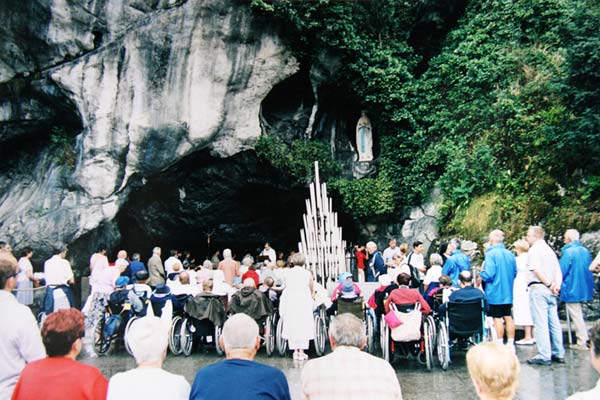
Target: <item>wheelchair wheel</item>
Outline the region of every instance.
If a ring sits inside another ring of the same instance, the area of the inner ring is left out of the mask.
[[[169,346],[170,351],[175,355],[179,355],[182,353],[181,336],[183,320],[181,316],[176,316],[171,320],[171,325],[170,332],[168,340]]]
[[[495,342],[497,339],[497,333],[494,324],[493,318],[489,317],[485,317],[484,330],[484,341],[489,342]]]
[[[450,361],[449,340],[448,335],[447,328],[444,322],[440,321],[438,324],[437,343],[437,353],[439,362],[442,369],[445,370],[447,369]]]
[[[106,319],[106,315],[102,315],[97,321],[94,327],[94,334],[93,338],[94,344],[94,350],[97,355],[104,355],[109,350],[111,342],[110,338],[104,338],[104,330]]]
[[[433,336],[434,336],[433,320],[429,316],[424,322],[424,341],[425,363],[426,367],[428,371],[431,371],[433,366]]]
[[[375,350],[374,345],[375,340],[374,337],[374,318],[371,313],[367,310],[365,313],[365,322],[367,342],[367,349],[366,349],[368,353],[373,354]]]
[[[180,325],[181,326],[180,333],[180,346],[181,350],[186,357],[191,355],[193,347],[193,340],[192,323],[190,319],[186,317]]]
[[[315,352],[317,356],[322,356],[325,352],[326,348],[327,332],[326,322],[321,313],[320,312],[314,317],[315,333],[315,337],[314,342]]]
[[[390,344],[390,330],[382,316],[380,328],[381,333],[381,337],[382,355],[384,360],[391,363]]]
[[[128,321],[125,328],[124,333],[123,339],[126,351],[127,351],[129,355],[133,356],[133,354],[129,344],[128,337],[128,333],[134,321],[135,321],[139,318],[136,316],[132,316]]]
[[[277,324],[276,340],[278,353],[282,357],[284,357],[287,351],[287,340],[282,336],[283,326],[283,318],[280,317]]]
[[[215,347],[216,351],[219,356],[222,356],[224,353],[223,348],[222,350],[220,342],[220,338],[222,331],[222,327],[218,326],[215,326],[215,331],[214,335]]]
[[[274,322],[274,316],[272,315],[267,317],[264,328],[264,334],[265,348],[267,356],[271,357],[275,349],[275,332],[276,326]]]

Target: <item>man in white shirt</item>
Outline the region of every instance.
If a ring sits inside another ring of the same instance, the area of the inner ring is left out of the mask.
[[[265,242],[264,248],[260,255],[263,256],[268,256],[271,262],[275,263],[277,260],[276,251],[272,248],[268,242],[266,244]]]
[[[413,252],[408,255],[407,260],[408,265],[417,269],[422,280],[426,272],[426,267],[424,262],[424,258],[423,254],[425,249],[423,243],[420,241],[415,241],[413,244]]]
[[[184,271],[179,274],[179,279],[173,281],[169,280],[166,285],[170,287],[172,295],[180,295],[185,294],[189,295],[194,296],[200,293],[200,288],[195,284],[190,284],[190,277],[187,271]]]
[[[66,285],[74,283],[74,278],[70,263],[65,259],[67,252],[67,248],[65,247],[56,251],[52,257],[45,262],[44,267],[44,276],[46,281],[46,285]]]
[[[530,226],[526,238],[531,246],[528,253],[528,262],[529,272],[527,277],[531,312],[535,330],[538,355],[526,361],[530,364],[539,365],[549,365],[553,362],[564,363],[563,335],[558,315],[558,296],[562,283],[562,274],[557,256],[544,239],[545,235],[544,229],[539,226]]]
[[[401,255],[400,249],[397,247],[397,243],[396,239],[392,238],[389,242],[389,247],[386,248],[383,252],[383,257],[385,265],[389,267],[393,267],[394,265],[394,256],[400,257]]]
[[[167,275],[173,272],[173,267],[176,263],[180,263],[181,265],[181,261],[177,258],[178,251],[176,250],[170,250],[170,257],[165,260],[164,265],[165,270]]]
[[[5,322],[0,330],[0,380],[0,400],[10,399],[20,373],[26,363],[44,358],[46,354],[37,323],[30,309],[18,302],[12,292],[16,286],[17,260],[9,254],[0,254],[0,314]]]

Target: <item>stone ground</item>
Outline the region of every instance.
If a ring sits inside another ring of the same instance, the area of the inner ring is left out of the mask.
[[[521,380],[516,399],[523,400],[539,399],[548,400],[560,400],[577,391],[587,390],[595,386],[598,376],[591,366],[588,352],[567,349],[565,356],[566,363],[549,366],[530,366],[524,362],[535,354],[535,346],[523,346],[517,348],[517,354],[521,364]],[[435,400],[460,399],[475,399],[476,395],[469,379],[463,352],[455,352],[453,356],[453,362],[446,372],[436,365],[432,372],[428,372],[414,360],[401,360],[393,364],[402,388],[404,400],[419,399]],[[206,365],[217,362],[221,359],[214,350],[198,350],[189,357],[168,355],[164,365],[165,370],[185,376],[188,381],[192,382],[198,369]],[[291,355],[283,359],[276,355],[268,358],[261,349],[256,361],[277,367],[285,373],[288,379],[293,400],[301,400],[300,383],[300,374],[303,363],[292,360]],[[97,358],[81,357],[80,361],[97,366],[107,377],[135,367],[135,361],[122,349],[111,354]],[[432,394],[431,388],[436,388]]]

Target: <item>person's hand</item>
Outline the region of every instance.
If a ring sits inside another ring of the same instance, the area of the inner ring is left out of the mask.
[[[480,277],[478,277],[476,281],[476,286],[479,287],[482,285],[482,278]]]
[[[560,292],[560,286],[555,284],[556,283],[552,283],[549,288],[552,293],[554,296],[558,296]]]

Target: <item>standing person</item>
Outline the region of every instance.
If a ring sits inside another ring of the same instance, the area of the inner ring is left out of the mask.
[[[442,258],[443,260],[443,265],[450,256],[450,252],[448,250],[448,243],[445,242],[440,244],[438,252]]]
[[[17,292],[16,296],[18,301],[22,304],[30,306],[29,305],[33,304],[33,283],[38,283],[38,281],[33,274],[33,268],[30,260],[34,254],[30,247],[25,247],[21,252],[21,257],[18,262],[17,288]]]
[[[453,237],[449,243],[445,254],[451,254],[446,260],[443,267],[443,274],[451,277],[454,286],[458,286],[458,277],[461,271],[470,270],[470,260],[468,256],[461,252],[461,243],[459,239]]]
[[[366,250],[364,245],[358,245],[356,246],[355,247],[355,254],[357,266],[358,276],[358,281],[361,282],[365,282],[365,262],[367,257],[366,254]]]
[[[72,291],[69,285],[74,284],[74,277],[71,266],[68,260],[65,259],[68,251],[66,247],[59,247],[51,258],[46,261],[44,265],[44,274],[47,288],[44,302],[46,313],[48,314],[54,310],[54,300],[53,291],[57,289],[63,290],[69,303],[69,307],[74,307],[74,299]]]
[[[115,290],[116,282],[121,273],[119,268],[115,265],[108,265],[102,268],[96,267],[93,269],[94,281],[89,310],[86,313],[86,328],[88,328],[88,337],[94,333],[89,329],[93,328],[98,320],[104,312],[106,303],[108,300],[111,293]],[[86,351],[92,354],[93,350],[86,347]]]
[[[562,249],[562,254],[560,260],[560,266],[563,278],[560,294],[561,301],[565,302],[567,310],[576,327],[577,344],[569,346],[574,349],[587,351],[588,334],[582,311],[581,302],[593,300],[593,276],[588,267],[592,259],[591,253],[584,247],[579,240],[580,236],[578,231],[574,229],[568,229],[564,235],[564,240],[566,244]]]
[[[331,323],[329,334],[330,341],[333,352],[325,356],[308,362],[303,368],[301,377],[302,385],[302,398],[313,400],[323,399],[336,400],[371,399],[386,400],[398,400],[402,399],[401,389],[395,372],[389,363],[366,352],[360,351],[366,346],[366,339],[364,325],[362,321],[352,314],[346,313],[337,316]]]
[[[178,263],[181,264],[181,263],[178,257],[178,250],[174,249],[170,250],[170,257],[167,258],[164,263],[164,268],[167,275],[168,275],[173,272],[173,266]]]
[[[306,360],[308,357],[304,351],[309,348],[309,341],[314,338],[314,327],[312,302],[312,294],[314,290],[312,274],[304,268],[305,260],[305,256],[301,253],[296,253],[292,257],[293,268],[289,269],[284,276],[285,282],[285,287],[280,300],[279,312],[283,321],[283,325],[282,336],[288,340],[289,348],[294,350],[293,358],[296,360]]]
[[[0,400],[5,400],[11,397],[21,371],[27,363],[44,358],[46,354],[35,318],[29,308],[19,303],[12,293],[17,284],[16,280],[18,264],[16,259],[9,253],[0,253],[0,314],[4,322],[0,334],[0,382]]]
[[[562,275],[557,256],[544,239],[545,235],[544,229],[539,226],[529,226],[526,238],[531,246],[528,255],[528,263],[529,267],[528,282],[530,305],[536,336],[538,354],[534,357],[527,360],[528,364],[543,365],[550,365],[553,361],[564,364],[564,353],[562,329],[559,320],[557,299],[562,283]]]
[[[268,242],[266,243],[265,243],[264,247],[261,253],[260,252],[260,256],[268,256],[271,263],[276,263],[277,259],[276,255],[276,251],[272,248]]]
[[[377,250],[377,245],[373,241],[369,241],[366,245],[367,252],[369,256],[367,269],[366,274],[366,278],[367,282],[376,282],[379,275],[387,274],[387,268],[385,264],[382,254]]]
[[[416,268],[419,273],[421,280],[425,277],[425,272],[426,274],[427,269],[425,265],[424,258],[423,254],[425,250],[424,244],[420,241],[414,241],[413,244],[413,252],[409,253],[407,260],[407,264],[412,268]]]
[[[130,273],[132,277],[132,282],[135,283],[136,281],[136,275],[139,271],[146,270],[145,266],[140,260],[141,257],[139,253],[133,253],[132,258],[132,260],[129,266]]]
[[[466,358],[468,371],[479,399],[484,400],[511,400],[515,395],[519,382],[520,366],[519,361],[513,352],[506,347],[495,343],[482,343],[471,348],[467,353]]]
[[[389,240],[389,245],[383,252],[383,257],[385,265],[389,267],[393,265],[393,260],[394,256],[400,256],[400,250],[397,246],[397,239],[393,238]]]
[[[76,359],[82,349],[82,339],[84,335],[84,316],[79,310],[72,308],[55,312],[47,317],[42,326],[42,338],[48,357],[29,363],[23,370],[13,393],[12,400],[42,400],[77,399],[102,400],[106,399],[108,381],[96,367],[77,362]]]
[[[129,262],[127,259],[127,252],[124,250],[120,250],[117,255],[117,259],[115,261],[115,265],[119,270],[121,276],[125,276],[131,279],[131,272],[129,268]]]
[[[527,285],[528,263],[527,265],[529,245],[525,240],[521,239],[512,244],[516,252],[517,275],[514,282],[513,289],[513,315],[515,325],[523,326],[524,330],[524,338],[516,342],[517,345],[532,345],[536,343],[533,334],[533,321],[531,315]]]
[[[225,321],[220,339],[220,343],[226,354],[227,359],[204,367],[199,370],[193,382],[189,400],[236,400],[240,399],[273,400],[290,400],[289,386],[285,375],[278,369],[255,362],[254,359],[259,348],[261,340],[257,323],[247,315],[240,313],[232,316]]]
[[[591,330],[590,337],[590,359],[592,366],[596,371],[596,372],[600,373],[600,322],[597,322]],[[582,392],[578,392],[570,396],[567,400],[596,400],[600,398],[600,378],[595,387],[588,391]]]
[[[225,277],[225,281],[229,286],[233,285],[234,278],[240,277],[240,265],[233,259],[232,254],[230,249],[223,249],[223,255],[224,259],[218,264],[218,269],[222,271]]]
[[[488,316],[493,317],[495,327],[497,334],[497,340],[501,345],[504,340],[504,334],[506,330],[507,344],[514,352],[514,346],[515,326],[512,316],[513,290],[514,282],[517,272],[515,257],[510,251],[505,248],[504,241],[504,233],[500,230],[493,230],[489,235],[489,241],[490,245],[485,253],[484,268],[480,274],[480,279],[486,283],[485,292],[487,296],[489,307]]]
[[[147,261],[148,270],[150,277],[149,284],[153,289],[160,285],[165,284],[165,280],[166,276],[163,266],[161,258],[161,247],[154,247],[152,257]]]

